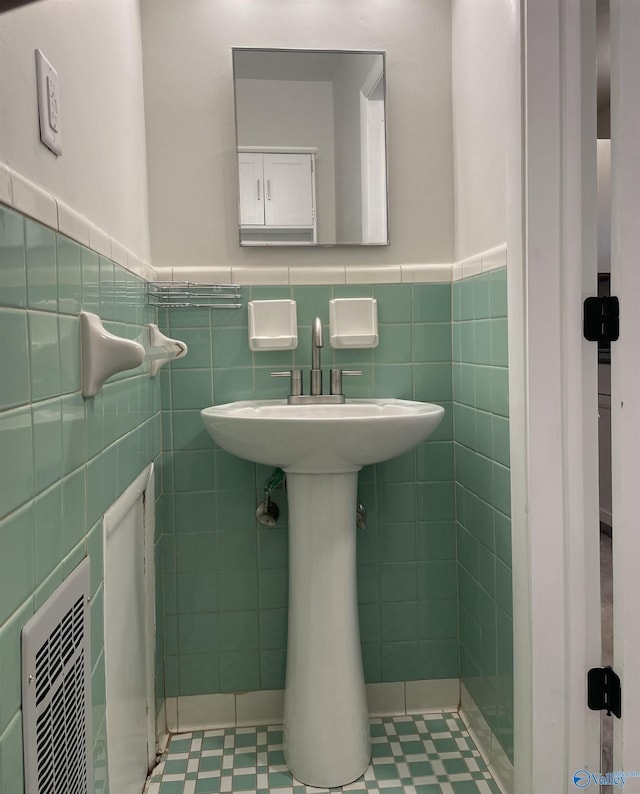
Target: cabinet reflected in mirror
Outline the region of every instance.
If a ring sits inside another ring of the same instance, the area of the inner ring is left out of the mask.
[[[239,196],[239,232],[241,245],[388,245],[384,53],[374,52],[355,52],[233,49]]]

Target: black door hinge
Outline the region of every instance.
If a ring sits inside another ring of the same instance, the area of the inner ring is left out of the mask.
[[[584,324],[583,331],[585,339],[602,343],[616,341],[619,337],[619,300],[616,296],[588,297],[584,302]]]
[[[613,713],[616,717],[621,718],[621,686],[620,679],[610,666],[600,668],[593,668],[588,671],[587,680],[588,707],[592,710],[606,710],[609,716]]]

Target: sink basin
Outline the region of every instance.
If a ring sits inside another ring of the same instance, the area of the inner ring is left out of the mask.
[[[395,399],[354,399],[341,404],[314,404],[290,405],[284,400],[243,401],[207,408],[201,412],[205,427],[219,445],[232,454],[259,463],[279,467],[287,471],[287,499],[289,507],[289,602],[283,745],[285,761],[296,780],[317,788],[336,788],[352,782],[363,774],[371,757],[367,703],[359,636],[356,579],[356,516],[358,469],[400,455],[425,440],[441,421],[445,409],[433,404]]]
[[[339,405],[288,405],[286,400],[241,401],[203,409],[201,414],[206,429],[219,446],[235,455],[255,462],[279,467],[289,472],[310,473],[346,473],[400,455],[427,438],[441,421],[445,409],[435,404],[397,399],[353,399]]]

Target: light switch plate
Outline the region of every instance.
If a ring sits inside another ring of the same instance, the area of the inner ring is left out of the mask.
[[[62,153],[62,143],[60,105],[59,84],[57,72],[40,50],[35,49],[38,103],[40,124],[40,138],[45,145],[59,157]]]

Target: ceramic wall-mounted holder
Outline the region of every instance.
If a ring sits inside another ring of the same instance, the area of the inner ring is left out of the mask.
[[[113,335],[105,329],[99,316],[86,312],[80,312],[82,375],[82,393],[84,397],[90,397],[98,393],[107,379],[120,371],[136,368],[142,364],[145,358],[145,348],[137,342]]]
[[[149,372],[152,377],[156,375],[162,366],[171,361],[184,357],[188,352],[188,348],[185,342],[167,337],[161,332],[156,324],[151,323],[148,325],[149,337],[149,346],[145,352],[145,360],[149,360]]]
[[[378,332],[377,301],[373,298],[337,298],[330,300],[329,308],[330,324],[330,343],[332,348],[375,348],[378,344],[379,339]]]
[[[252,351],[281,350],[295,349],[298,343],[296,302],[292,300],[259,300],[248,302],[248,322],[249,346]]]

